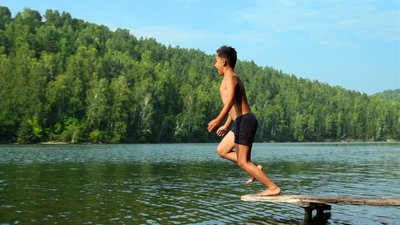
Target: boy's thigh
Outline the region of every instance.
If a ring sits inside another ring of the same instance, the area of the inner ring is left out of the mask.
[[[250,161],[251,155],[252,143],[250,144],[236,144],[236,147],[235,145],[238,161]]]
[[[233,151],[231,150],[235,147],[234,138],[234,133],[231,131],[229,131],[221,141],[218,146],[217,149],[218,152],[228,152]]]

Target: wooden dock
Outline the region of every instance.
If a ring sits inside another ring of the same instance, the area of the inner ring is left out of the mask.
[[[308,220],[312,218],[312,211],[315,209],[317,212],[317,217],[322,217],[325,210],[331,210],[330,204],[360,205],[383,206],[400,206],[400,197],[378,197],[356,196],[322,196],[300,195],[296,195],[268,196],[245,195],[241,196],[241,201],[250,201],[269,202],[292,203],[296,204],[300,207],[304,208],[305,214],[304,219]]]

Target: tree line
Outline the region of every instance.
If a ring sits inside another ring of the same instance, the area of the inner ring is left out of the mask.
[[[137,38],[124,29],[112,31],[108,28],[71,17],[70,13],[48,10],[43,16],[38,12],[27,8],[12,17],[8,7],[0,6],[0,142],[36,143],[46,141],[62,141],[72,143],[90,142],[95,143],[158,143],[181,142],[208,142],[217,141],[215,134],[209,134],[206,129],[207,123],[219,113],[222,104],[219,95],[220,78],[214,68],[214,57],[199,50],[167,46],[159,43],[154,39]],[[270,67],[261,67],[250,61],[238,61],[236,71],[244,82],[251,107],[260,122],[255,141],[337,141],[341,140],[384,141],[389,139],[400,140],[400,103],[387,101],[343,88],[296,77]]]
[[[385,91],[374,94],[373,96],[375,96],[387,101],[392,101],[400,103],[400,87],[399,89],[389,90],[385,90]]]

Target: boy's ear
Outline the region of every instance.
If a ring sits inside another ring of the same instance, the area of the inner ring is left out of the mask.
[[[226,64],[228,64],[226,59],[225,58],[221,59],[223,60],[223,65],[226,66],[228,65]]]

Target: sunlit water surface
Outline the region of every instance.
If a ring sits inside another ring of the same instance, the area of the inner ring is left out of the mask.
[[[216,144],[150,144],[148,145],[0,145],[0,224],[303,224],[303,210],[295,205],[282,203],[240,202],[240,195],[260,192],[264,188],[258,181],[251,185],[244,185],[248,175],[234,164],[218,157],[215,152]],[[266,172],[282,189],[282,194],[373,196],[400,196],[400,143],[351,143],[261,144],[254,144],[252,156],[254,162],[263,164]],[[332,205],[332,214],[326,224],[400,224],[400,207],[355,206],[349,205]]]

